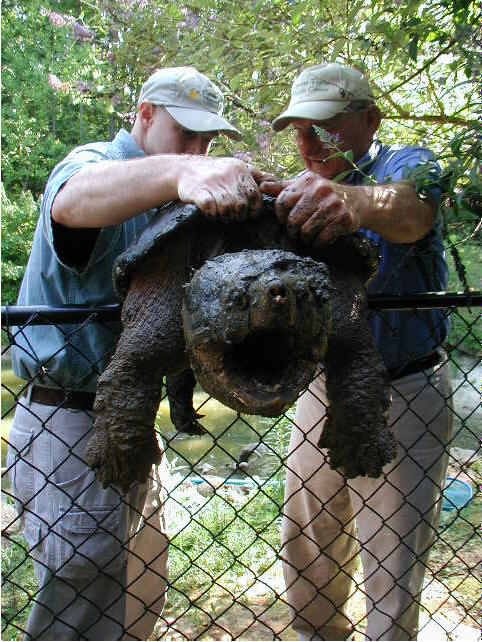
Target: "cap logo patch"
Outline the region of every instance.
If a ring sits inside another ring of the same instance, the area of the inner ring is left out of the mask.
[[[328,85],[333,84],[323,79],[319,79],[314,76],[310,76],[306,79],[301,80],[303,81],[297,83],[293,86],[292,95],[297,95],[314,92],[324,92],[328,91]]]
[[[199,92],[197,90],[193,89],[192,88],[189,94],[190,98],[194,100],[199,100],[200,96]]]
[[[203,102],[208,105],[216,111],[219,111],[222,106],[219,96],[211,87],[205,87],[202,91]]]

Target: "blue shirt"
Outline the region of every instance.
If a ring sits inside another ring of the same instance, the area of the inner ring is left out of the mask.
[[[390,242],[371,230],[363,230],[359,232],[373,240],[378,246],[382,259],[379,272],[369,286],[368,292],[392,295],[403,295],[433,291],[442,291],[446,289],[448,280],[448,271],[442,237],[442,221],[438,211],[440,192],[433,189],[432,195],[437,204],[437,213],[433,228],[423,239],[411,244],[398,244]],[[449,332],[449,322],[443,310],[436,309],[428,311],[385,311],[375,313],[370,322],[375,341],[388,369],[395,369],[410,361],[427,355],[441,345]],[[420,147],[391,148],[375,140],[370,149],[357,163],[358,168],[348,177],[346,182],[353,185],[371,184],[366,175],[372,177],[378,185],[407,179],[407,170],[436,159],[430,150]]]
[[[46,185],[32,250],[20,290],[18,305],[43,305],[55,307],[63,305],[79,304],[95,306],[118,302],[112,279],[112,269],[115,258],[131,244],[145,227],[154,210],[140,215],[121,224],[102,228],[93,236],[94,244],[83,263],[73,264],[68,259],[75,254],[74,246],[84,243],[85,231],[69,230],[71,250],[60,247],[60,235],[51,218],[51,210],[55,197],[66,181],[89,164],[105,160],[125,160],[145,156],[144,152],[128,132],[121,129],[112,142],[98,142],[77,147],[55,167]],[[87,323],[83,325],[33,325],[14,329],[16,346],[13,351],[13,363],[15,375],[46,387],[95,391],[98,376],[105,368],[116,344],[121,330],[120,323]]]

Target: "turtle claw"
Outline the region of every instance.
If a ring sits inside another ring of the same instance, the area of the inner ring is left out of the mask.
[[[104,488],[110,485],[118,487],[125,495],[133,484],[145,482],[150,472],[152,465],[160,463],[161,453],[154,432],[139,443],[133,445],[118,439],[112,439],[104,433],[95,429],[86,450],[86,460],[89,466],[95,470],[97,477],[102,484]]]
[[[334,428],[334,423],[328,418],[321,436],[318,442],[318,448],[328,448],[329,465],[333,469],[341,469],[347,478],[353,478],[358,476],[379,477],[383,471],[383,467],[394,459],[396,455],[396,444],[392,431],[387,427],[383,427],[381,430],[352,434],[349,440],[346,435]]]
[[[199,415],[195,412],[191,420],[185,423],[182,427],[178,428],[179,432],[181,432],[193,436],[198,436],[208,434],[208,431],[198,422],[197,417],[201,418],[205,415]]]

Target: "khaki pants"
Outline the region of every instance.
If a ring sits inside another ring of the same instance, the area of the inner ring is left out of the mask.
[[[328,466],[325,452],[316,447],[322,429],[327,401],[323,376],[318,377],[299,400],[289,450],[281,553],[289,603],[293,613],[293,625],[301,639],[343,640],[348,638],[360,618],[353,621],[348,614],[348,603],[355,590],[352,579],[357,563],[357,554],[361,551],[367,618],[367,640],[416,640],[420,597],[428,554],[435,539],[448,460],[448,445],[452,434],[451,390],[449,366],[444,365],[393,381],[390,422],[398,443],[397,459],[387,466],[379,479],[360,477],[348,480]]]
[[[9,437],[8,467],[15,499],[28,545],[27,553],[33,558],[39,589],[32,597],[33,605],[27,624],[26,640],[88,640],[147,639],[162,611],[167,583],[167,555],[168,541],[163,524],[160,480],[156,474],[144,484],[135,486],[128,495],[122,495],[111,487],[104,489],[84,462],[84,454],[92,424],[92,417],[85,411],[54,408],[22,398],[19,402]]]

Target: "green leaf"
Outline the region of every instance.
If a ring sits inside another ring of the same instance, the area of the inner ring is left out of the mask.
[[[349,150],[344,153],[344,157],[351,163],[354,164],[354,159],[353,150]]]
[[[414,35],[410,41],[408,49],[409,54],[410,58],[416,62],[417,61],[418,53],[418,45],[419,39],[418,35]]]

